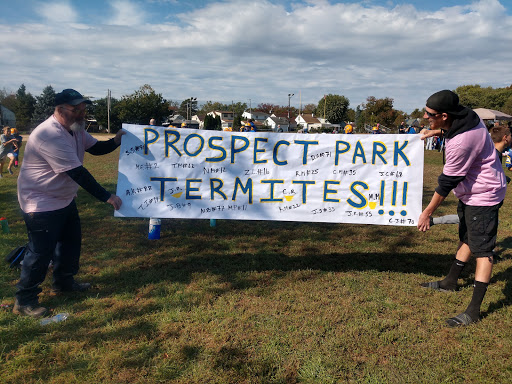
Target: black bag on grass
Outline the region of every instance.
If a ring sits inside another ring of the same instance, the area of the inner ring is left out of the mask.
[[[19,268],[20,264],[24,257],[25,256],[27,244],[22,246],[17,247],[10,252],[9,253],[5,258],[5,261],[9,264],[10,268],[14,268],[15,267]]]

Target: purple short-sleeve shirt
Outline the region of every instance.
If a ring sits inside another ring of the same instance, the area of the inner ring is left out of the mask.
[[[460,182],[453,191],[457,198],[465,204],[473,206],[490,206],[495,205],[503,201],[506,191],[506,180],[502,165],[497,155],[496,150],[487,129],[481,121],[476,127],[446,140],[446,162],[442,173],[448,176],[465,176],[464,180]]]
[[[37,127],[30,135],[25,148],[23,161],[18,179],[18,199],[22,210],[26,213],[52,211],[66,207],[76,195],[79,185],[64,172],[83,165],[85,151],[98,142],[90,134],[84,131],[72,134],[52,116]]]

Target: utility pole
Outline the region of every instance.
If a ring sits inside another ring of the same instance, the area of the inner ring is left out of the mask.
[[[325,122],[326,107],[326,95],[324,95],[324,115],[323,117]]]
[[[290,128],[290,100],[293,95],[294,97],[294,94],[293,93],[289,93],[288,96],[288,131]]]
[[[193,102],[197,100],[197,98],[191,97],[190,98],[187,104],[187,120],[189,120],[189,107],[190,109],[190,120],[192,116],[191,117],[192,112]]]
[[[107,129],[107,133],[110,133],[110,119],[111,101],[111,92],[109,88],[107,91],[107,114],[108,120]]]

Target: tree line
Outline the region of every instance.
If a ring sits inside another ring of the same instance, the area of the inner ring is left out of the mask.
[[[189,119],[196,114],[204,116],[205,129],[221,130],[220,118],[206,115],[213,111],[231,111],[234,115],[233,129],[238,129],[242,124],[242,113],[249,109],[247,104],[242,102],[227,104],[219,102],[208,101],[199,107],[196,98],[190,98],[181,102],[167,100],[146,83],[131,94],[122,96],[120,99],[110,98],[110,109],[108,108],[109,102],[107,97],[94,100],[88,115],[94,118],[100,126],[107,127],[109,116],[111,132],[117,132],[123,123],[140,124],[147,124],[151,118],[155,118],[158,124],[164,123],[170,115],[179,114]],[[253,109],[271,114],[288,116],[292,119],[300,113],[312,114],[316,117],[323,118],[334,124],[346,122],[355,122],[359,132],[365,126],[372,126],[378,123],[386,127],[398,127],[402,121],[411,118],[423,118],[424,108],[415,110],[408,114],[393,107],[394,100],[388,97],[379,99],[370,95],[365,102],[351,109],[349,99],[343,95],[329,94],[324,96],[315,104],[307,104],[300,111],[295,107],[264,103],[260,104]],[[22,131],[29,131],[50,116],[54,109],[55,91],[51,85],[46,86],[40,96],[32,96],[23,83],[15,93],[9,92],[5,89],[0,90],[0,103],[15,113],[17,128]],[[498,110],[512,115],[512,85],[504,88],[481,87],[480,85],[464,85],[455,89],[462,104],[471,108],[486,108]]]

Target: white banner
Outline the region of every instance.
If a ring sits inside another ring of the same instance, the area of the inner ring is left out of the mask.
[[[262,132],[229,132],[171,128],[122,124],[127,133],[123,136],[120,152],[117,194],[123,201],[122,208],[114,214],[119,217],[261,220],[346,223],[415,226],[422,209],[423,168],[424,160],[423,144],[418,135],[391,135],[301,134]]]

